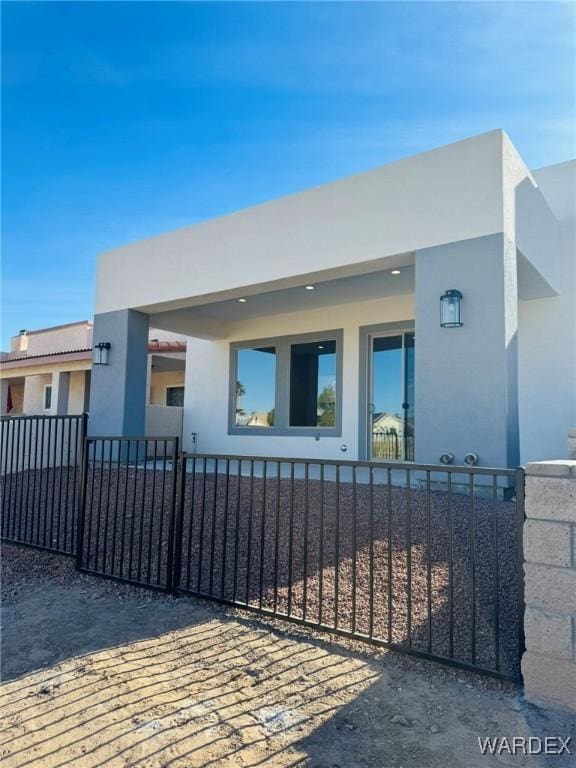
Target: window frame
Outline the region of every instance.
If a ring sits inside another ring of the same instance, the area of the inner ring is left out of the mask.
[[[332,330],[239,341],[230,343],[229,372],[228,435],[292,436],[340,437],[342,433],[343,329]],[[335,426],[331,427],[316,426],[312,427],[300,426],[289,426],[291,345],[295,344],[326,341],[336,341],[336,399]],[[275,400],[275,425],[270,427],[261,427],[239,426],[235,424],[236,390],[238,351],[244,349],[256,349],[262,347],[274,347],[276,351]]]
[[[53,388],[52,384],[45,384],[43,388],[43,402],[42,400],[43,407],[43,411],[46,412],[51,411],[52,405]],[[50,404],[46,407],[46,395],[48,390],[50,390]]]
[[[168,390],[177,389],[181,389],[183,390],[183,394],[185,397],[185,387],[184,383],[179,385],[166,385],[165,388],[165,406],[168,407],[184,407],[184,405],[180,406],[170,406],[167,401],[168,401]]]

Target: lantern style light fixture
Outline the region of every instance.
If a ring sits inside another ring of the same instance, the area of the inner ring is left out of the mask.
[[[461,317],[461,306],[462,294],[459,290],[453,289],[447,289],[440,299],[440,325],[444,328],[460,327],[463,325]]]
[[[94,365],[108,365],[108,354],[111,347],[110,342],[100,342],[94,345]]]

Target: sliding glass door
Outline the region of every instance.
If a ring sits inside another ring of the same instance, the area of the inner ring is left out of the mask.
[[[414,430],[415,426],[414,401],[414,363],[415,341],[414,332],[391,335],[373,335],[369,337],[368,422],[369,457],[373,460],[414,460]]]

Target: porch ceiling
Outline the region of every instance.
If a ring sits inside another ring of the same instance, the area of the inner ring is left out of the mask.
[[[162,355],[151,355],[151,361],[152,367],[155,372],[164,371],[168,371],[185,370],[185,353],[180,353],[176,356]]]
[[[248,290],[241,296],[168,311],[154,312],[154,307],[146,308],[151,315],[154,327],[204,338],[221,338],[226,336],[235,323],[250,319],[280,314],[295,313],[307,310],[414,293],[415,270],[412,255],[399,258],[395,264],[384,270],[321,281],[316,280],[280,289],[257,292],[255,288]],[[308,290],[305,285],[314,285],[314,290]],[[397,266],[400,274],[391,274]]]

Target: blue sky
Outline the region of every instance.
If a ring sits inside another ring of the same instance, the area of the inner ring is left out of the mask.
[[[91,317],[96,254],[123,243],[251,205],[497,127],[505,128],[531,167],[574,157],[575,5],[567,3],[505,2],[301,3],[41,3],[6,2],[2,4],[3,117],[2,210],[3,217],[2,348],[20,327],[34,328]]]

